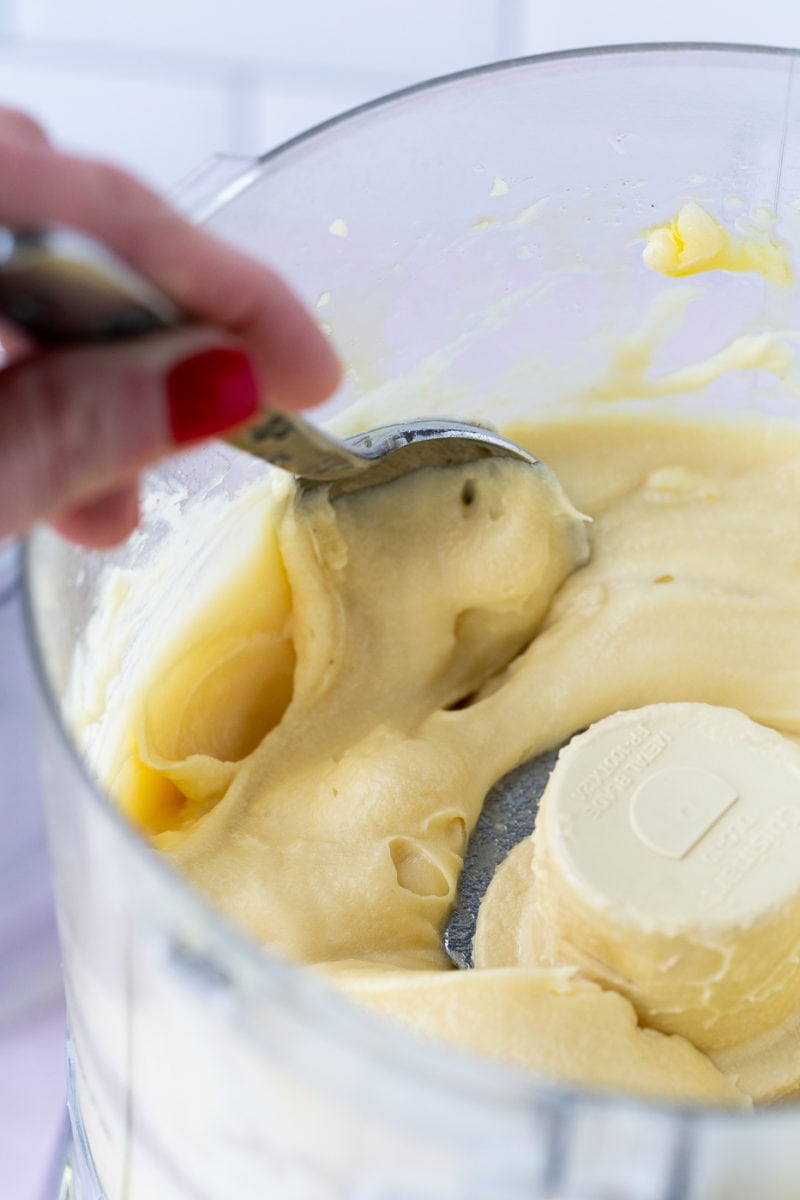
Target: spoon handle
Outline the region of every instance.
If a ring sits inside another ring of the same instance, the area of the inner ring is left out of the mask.
[[[369,460],[352,451],[342,442],[313,425],[299,415],[272,411],[256,422],[226,436],[225,441],[234,446],[311,482],[326,482],[353,476],[369,465]]]
[[[0,227],[0,314],[26,330],[42,344],[83,343],[138,336],[179,325],[185,318],[167,298],[96,241],[67,229],[14,231]],[[270,412],[252,426],[227,437],[229,443],[311,482],[326,482],[353,475],[368,465],[368,461],[297,415]]]
[[[142,335],[181,324],[186,318],[169,299],[103,245],[70,229],[11,230],[0,226],[0,313],[44,345],[81,344]]]

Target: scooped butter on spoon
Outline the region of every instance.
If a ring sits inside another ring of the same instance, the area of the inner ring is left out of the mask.
[[[682,206],[673,220],[648,231],[642,256],[645,264],[661,275],[679,277],[715,270],[738,272],[757,272],[773,283],[787,287],[794,281],[785,246],[778,242],[766,230],[756,229],[746,236],[730,233],[697,202],[690,202]]]

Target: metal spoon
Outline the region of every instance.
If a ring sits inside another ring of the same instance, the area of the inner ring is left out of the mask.
[[[294,414],[270,413],[261,421],[229,436],[228,442],[294,474],[304,489],[326,484],[332,497],[388,482],[422,467],[464,464],[488,457],[512,457],[535,466],[539,461],[522,448],[485,427],[446,420],[419,420],[382,426],[340,441]]]
[[[97,242],[68,230],[11,231],[0,228],[0,313],[44,344],[82,343],[135,336],[176,326],[185,318],[170,301]],[[270,412],[254,424],[227,437],[229,443],[295,475],[303,488],[328,485],[331,497],[388,482],[422,467],[464,464],[488,457],[511,457],[536,467],[539,461],[521,447],[482,426],[443,419],[414,421],[383,426],[339,441],[296,414]],[[477,910],[496,868],[514,846],[532,831],[539,800],[556,757],[555,751],[525,764],[501,779],[490,792],[468,848],[456,904],[443,938],[448,953],[457,966],[470,968]]]
[[[45,344],[108,340],[158,331],[180,324],[185,318],[166,297],[103,246],[68,229],[13,231],[0,228],[0,313]],[[333,496],[390,481],[421,467],[455,465],[489,457],[511,457],[535,466],[538,460],[516,444],[479,425],[442,420],[411,421],[382,427],[339,441],[296,414],[271,412],[254,424],[227,437],[229,443],[294,474],[305,488],[327,484]]]

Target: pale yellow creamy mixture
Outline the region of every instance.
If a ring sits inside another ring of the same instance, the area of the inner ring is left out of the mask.
[[[800,431],[777,423],[715,423],[596,407],[567,418],[525,423],[507,430],[552,470],[497,460],[416,475],[331,502],[323,489],[299,495],[288,485],[264,502],[262,546],[160,661],[120,756],[112,791],[131,816],[219,908],[274,950],[322,972],[354,1000],[430,1036],[576,1084],[742,1106],[792,1094],[800,1085],[800,798],[800,489]],[[543,803],[538,833],[512,853],[490,888],[479,923],[474,971],[455,971],[440,944],[469,836],[489,787],[513,766],[588,729],[563,757]],[[590,852],[595,829],[602,844],[602,870]]]

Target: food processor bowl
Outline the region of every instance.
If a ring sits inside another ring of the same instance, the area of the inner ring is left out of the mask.
[[[227,922],[124,820],[84,763],[83,750],[103,716],[107,685],[96,683],[99,653],[109,688],[129,686],[154,630],[177,620],[193,580],[214,570],[214,542],[192,534],[203,514],[237,493],[264,468],[214,444],[157,469],[148,480],[142,531],[119,549],[99,556],[65,544],[44,528],[33,535],[26,551],[29,620],[41,683],[49,820],[68,1006],[71,1113],[75,1136],[68,1185],[77,1200],[226,1200],[232,1197],[325,1200],[788,1200],[800,1194],[800,1109],[791,1104],[744,1114],[582,1091],[430,1043],[352,1007],[315,973],[279,960]],[[541,406],[568,408],[601,380],[622,338],[650,339],[653,380],[707,358],[740,334],[800,330],[797,289],[772,287],[761,275],[717,273],[692,281],[666,281],[641,263],[644,232],[693,200],[729,227],[745,221],[773,231],[795,256],[800,242],[800,108],[793,52],[728,47],[610,48],[499,64],[417,87],[326,124],[253,163],[221,163],[193,181],[189,207],[211,230],[281,270],[329,328],[349,370],[330,419],[342,431],[404,416],[453,415],[504,424]],[[659,386],[630,389],[630,404],[689,405],[724,422],[747,411],[795,416],[798,402],[785,382],[761,370],[724,373],[702,389],[659,398]],[[125,598],[170,537],[175,577],[131,606]],[[80,729],[70,704],[82,691]]]

